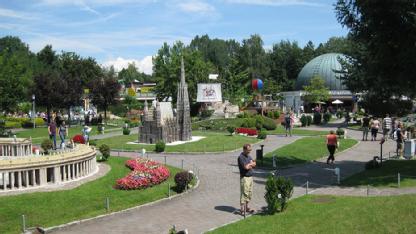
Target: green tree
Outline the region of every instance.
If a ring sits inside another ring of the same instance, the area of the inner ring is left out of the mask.
[[[303,97],[303,100],[309,103],[314,103],[323,102],[328,100],[330,96],[329,89],[325,86],[325,82],[321,77],[317,76],[316,76],[311,79],[310,84],[311,85],[308,85],[303,87],[306,93]]]
[[[131,84],[136,80],[144,82],[141,79],[140,73],[139,73],[137,68],[134,63],[129,63],[127,68],[123,68],[118,74],[118,79],[122,80],[126,88],[127,87],[131,87]]]
[[[416,10],[416,0],[400,1],[366,1],[338,0],[335,6],[337,17],[339,22],[350,30],[349,37],[352,42],[352,53],[349,59],[350,65],[346,62],[343,65],[344,70],[349,72],[344,74],[344,78],[347,86],[354,92],[365,92],[374,97],[378,97],[378,102],[390,101],[393,96],[398,97],[404,95],[411,98],[415,97],[414,88],[416,84],[414,77],[416,73],[416,18],[415,14]]]

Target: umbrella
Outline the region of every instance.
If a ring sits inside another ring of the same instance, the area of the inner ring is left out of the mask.
[[[334,104],[343,104],[343,102],[341,100],[337,99],[331,103]]]

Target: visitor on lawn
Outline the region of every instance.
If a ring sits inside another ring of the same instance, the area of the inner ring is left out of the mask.
[[[362,126],[363,134],[362,141],[367,141],[368,139],[368,135],[370,124],[370,119],[366,113],[362,121]]]
[[[252,149],[251,144],[245,144],[243,147],[243,151],[238,158],[238,165],[240,173],[240,201],[241,209],[240,211],[241,215],[245,215],[247,212],[252,213],[255,211],[249,207],[249,203],[252,198],[253,188],[253,169],[256,165],[256,161],[251,158],[250,153]]]
[[[386,116],[383,120],[383,136],[385,140],[387,140],[390,134],[390,133],[392,126],[392,120],[387,113]]]
[[[288,111],[285,116],[285,124],[286,136],[287,138],[288,134],[291,136],[292,136],[292,125],[293,125],[292,121],[293,119],[290,112]]]
[[[64,120],[63,122],[62,120],[62,122],[59,128],[59,134],[61,141],[61,149],[65,148],[65,137],[69,136],[68,135],[68,131],[67,127]]]
[[[334,155],[335,151],[338,146],[338,140],[336,135],[334,131],[332,130],[328,133],[330,134],[326,136],[326,140],[327,148],[329,152],[329,155],[327,159],[327,163],[328,165],[331,160],[332,165],[334,162]]]
[[[396,154],[400,157],[402,157],[403,148],[404,136],[403,131],[402,133],[403,125],[399,121],[398,126],[395,132],[396,138],[397,147],[396,148]]]
[[[48,126],[48,131],[49,137],[52,141],[53,139],[53,149],[56,150],[56,135],[57,129],[55,121],[52,118],[52,121],[50,122]]]
[[[92,129],[93,128],[88,127],[90,126],[84,125],[83,130],[82,128],[82,132],[84,139],[86,145],[89,141],[89,135]]]

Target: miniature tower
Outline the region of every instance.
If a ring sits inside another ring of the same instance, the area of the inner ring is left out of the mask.
[[[185,82],[185,72],[183,58],[182,56],[181,61],[181,78],[180,82],[178,86],[177,101],[177,114],[176,116],[178,128],[178,134],[179,140],[184,141],[190,140],[192,137],[191,132],[191,128],[190,109],[188,92],[187,85]]]
[[[141,121],[145,120],[143,121],[148,121],[148,105],[147,100],[145,100],[144,105],[144,112],[143,110],[144,117],[143,115],[144,119]]]
[[[159,127],[161,126],[161,112],[160,103],[157,101],[156,103],[155,114],[154,114],[156,122],[156,126]]]

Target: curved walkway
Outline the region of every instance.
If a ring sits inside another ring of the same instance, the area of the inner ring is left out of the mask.
[[[200,233],[222,225],[243,218],[234,212],[239,206],[239,175],[236,162],[239,152],[229,152],[231,153],[209,154],[164,155],[148,154],[151,158],[163,162],[165,157],[168,164],[179,167],[184,161],[184,168],[191,169],[199,168],[200,185],[194,192],[180,198],[162,202],[121,213],[88,221],[74,226],[69,226],[55,232],[62,233],[166,233],[174,224],[178,230],[188,229],[189,233]],[[325,164],[325,159],[321,159],[313,163],[309,163],[279,170],[278,174],[291,177],[295,184],[294,198],[305,194],[304,182],[309,181],[311,189],[334,185],[337,181],[333,171],[334,166]],[[335,166],[341,169],[341,177],[344,178],[363,170],[365,163],[379,153],[379,143],[369,141],[360,143],[349,150],[337,154]],[[252,207],[260,209],[266,205],[264,198],[265,177],[270,173],[267,171],[257,170],[254,177],[255,185]],[[266,153],[290,143],[301,137],[269,136],[264,142],[260,143],[265,145],[264,149]],[[350,136],[357,139],[361,137],[360,132],[350,131]],[[393,147],[393,142],[389,141],[384,145],[385,149]],[[122,153],[122,155],[135,157],[138,153]],[[256,144],[253,149],[260,148]],[[319,189],[314,192],[319,193]],[[340,190],[335,188],[336,192]]]

